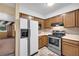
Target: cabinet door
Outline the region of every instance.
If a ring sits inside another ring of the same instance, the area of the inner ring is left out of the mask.
[[[39,48],[42,48],[43,46],[43,41],[42,37],[39,37]]]
[[[57,23],[57,16],[54,17],[50,19],[51,23]]]
[[[79,50],[78,46],[73,44],[69,43],[63,41],[62,46],[62,54],[66,56],[78,56],[79,55],[79,51],[77,50]]]
[[[48,20],[44,20],[44,28],[49,29],[51,28],[51,23],[50,19],[46,19]]]
[[[48,42],[47,37],[48,36],[43,35],[45,36],[40,36],[39,39],[39,48],[41,48],[47,45]]]
[[[54,22],[58,23],[63,22],[63,18],[62,15],[58,15],[56,18],[56,21]]]
[[[79,27],[79,10],[76,10],[76,26]]]
[[[48,42],[48,38],[47,40],[48,37],[46,35],[42,37],[44,38],[43,41],[43,45],[46,46]]]
[[[43,28],[44,30],[44,20],[40,19],[38,19],[38,21],[41,26],[39,26],[41,31]]]
[[[45,28],[52,28],[51,24],[54,23],[58,23],[63,22],[63,18],[62,15],[58,15],[58,16],[53,17],[46,20],[44,22],[45,26],[44,24]]]
[[[75,19],[76,21],[75,17],[76,19],[75,15],[75,11],[67,13],[63,16],[64,18],[64,27],[75,27]]]

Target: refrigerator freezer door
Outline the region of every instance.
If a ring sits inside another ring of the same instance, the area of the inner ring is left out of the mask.
[[[28,23],[27,19],[21,18],[20,19],[20,29],[28,29]]]
[[[33,20],[30,20],[30,55],[31,55],[37,52],[38,50],[38,22]]]
[[[26,37],[26,35],[27,31],[26,31],[28,28],[28,23],[27,19],[21,18],[20,19],[20,30],[22,30],[20,34],[20,35],[24,36],[20,38],[20,56],[27,56],[28,54],[28,37]]]
[[[27,46],[27,38],[21,38],[20,41],[20,56],[27,56],[28,55]]]

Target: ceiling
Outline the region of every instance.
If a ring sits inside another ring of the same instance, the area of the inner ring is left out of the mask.
[[[45,16],[50,15],[52,13],[52,14],[55,13],[57,10],[67,7],[67,6],[71,5],[72,3],[55,3],[54,5],[51,6],[47,6],[47,3],[22,3],[20,5],[22,5],[22,7],[25,7],[21,9],[24,9],[24,11],[26,11],[26,13],[28,13],[29,15],[36,16],[36,17],[45,18]],[[6,3],[5,5],[11,6],[10,6],[15,8],[15,4],[12,3],[8,3],[8,4]],[[39,15],[35,15],[34,13],[39,14]],[[42,15],[40,16],[40,15]],[[41,16],[43,16],[41,17]],[[28,10],[29,10],[29,11]]]
[[[52,13],[50,12],[54,12],[59,9],[69,5],[71,3],[55,3],[55,4],[51,6],[47,6],[47,3],[26,3],[28,4],[24,4],[26,8],[33,11],[42,15],[46,15]]]
[[[0,26],[6,26],[11,25],[15,22],[9,21],[8,21],[0,20]]]

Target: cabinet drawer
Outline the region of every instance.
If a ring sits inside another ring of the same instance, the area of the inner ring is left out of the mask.
[[[69,39],[63,39],[61,40],[72,44],[74,44],[79,45],[79,42],[78,41],[74,41]]]
[[[76,47],[78,47],[78,45],[73,44],[69,42],[64,41],[63,40],[62,45],[68,45]]]

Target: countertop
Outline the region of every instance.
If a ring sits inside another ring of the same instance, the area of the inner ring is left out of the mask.
[[[48,35],[52,35],[52,29],[46,29],[42,30],[39,30],[39,35],[38,33],[39,36]]]
[[[79,41],[79,35],[70,34],[66,34],[66,35],[61,38],[63,38],[76,41]],[[52,32],[50,31],[40,31],[39,34],[39,36],[48,35],[52,35]]]
[[[51,35],[53,33],[49,32],[42,32],[38,34],[40,35],[39,36],[47,35]]]
[[[79,41],[79,35],[67,34],[66,35],[61,38],[63,38],[76,41]]]

